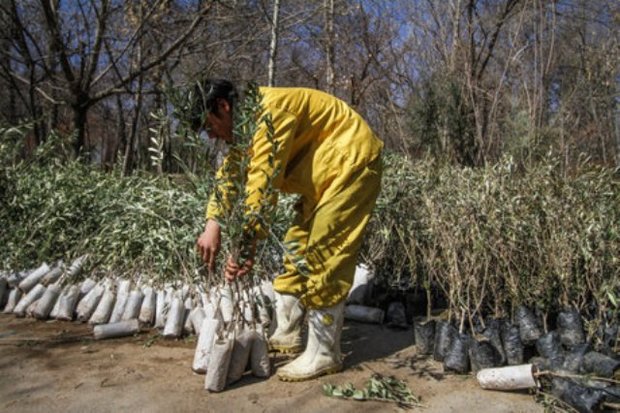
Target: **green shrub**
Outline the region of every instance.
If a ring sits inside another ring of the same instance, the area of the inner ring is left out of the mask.
[[[490,316],[509,316],[518,304],[530,305],[546,315],[567,307],[575,307],[595,318],[618,313],[620,301],[620,199],[619,184],[615,171],[592,166],[585,162],[570,176],[562,174],[559,160],[551,158],[524,170],[518,170],[509,158],[493,166],[477,169],[441,164],[427,159],[413,162],[392,155],[387,157],[382,190],[367,236],[362,256],[376,271],[380,283],[390,289],[423,287],[441,291],[448,301],[451,317],[458,319]]]
[[[450,318],[463,322],[494,316],[511,316],[517,305],[526,304],[546,316],[570,306],[589,316],[591,334],[598,323],[620,314],[620,193],[616,171],[590,165],[584,161],[570,176],[562,173],[559,160],[553,158],[519,171],[509,157],[492,166],[478,169],[451,166],[425,159],[416,162],[390,154],[386,155],[383,187],[365,239],[361,259],[375,268],[378,283],[391,290],[422,288],[447,299]],[[62,139],[53,139],[27,162],[14,159],[14,146],[0,146],[0,159],[12,159],[0,168],[0,268],[20,270],[59,259],[67,260],[88,252],[91,266],[105,273],[148,277],[157,282],[196,279],[202,265],[195,251],[195,241],[204,226],[204,207],[214,184],[210,174],[178,177],[146,174],[122,177],[118,171],[107,173],[78,161],[59,157],[53,145],[62,145]],[[291,220],[293,197],[281,197],[272,227],[273,236],[259,248],[256,269],[260,274],[276,275],[281,269],[282,246],[278,243]]]

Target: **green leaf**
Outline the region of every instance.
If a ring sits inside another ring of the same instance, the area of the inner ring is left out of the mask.
[[[356,400],[365,400],[366,398],[364,392],[361,390],[355,390],[352,395],[352,397]]]

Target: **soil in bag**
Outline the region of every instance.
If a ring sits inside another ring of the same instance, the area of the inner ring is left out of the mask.
[[[605,402],[617,404],[620,403],[620,384],[616,385],[607,387],[603,389],[602,390],[604,394]]]
[[[4,307],[8,298],[8,293],[9,289],[8,284],[6,279],[0,277],[0,312]]]
[[[131,291],[127,299],[121,318],[122,321],[133,319],[137,319],[139,315],[144,295],[141,290],[137,289]]]
[[[453,339],[458,333],[454,326],[453,326],[447,321],[441,321],[437,322],[435,326],[435,338],[433,352],[433,356],[434,360],[439,361],[443,361],[451,345]]]
[[[35,318],[43,320],[48,318],[50,313],[57,301],[61,291],[59,286],[55,285],[50,285],[47,289],[41,298],[38,302],[33,314]]]
[[[469,371],[469,345],[470,337],[465,334],[460,334],[456,333],[451,341],[451,344],[445,355],[444,362],[444,367],[448,370],[456,372],[456,373],[465,374]]]
[[[235,339],[231,358],[228,371],[227,381],[227,385],[240,380],[246,370],[250,356],[252,342],[253,336],[249,330],[243,329],[238,334]]]
[[[8,314],[13,312],[15,307],[22,297],[22,291],[17,288],[13,288],[15,289],[10,290],[7,302],[3,310],[3,314]]]
[[[130,336],[136,334],[140,332],[140,328],[139,323],[137,319],[128,320],[114,323],[96,325],[93,329],[93,332],[95,340]]]
[[[268,343],[261,329],[256,331],[252,331],[252,344],[250,358],[252,373],[256,377],[264,378],[269,376],[271,372],[271,363],[268,352]]]
[[[475,340],[471,340],[469,350],[469,355],[472,371],[477,372],[483,369],[495,367],[500,365],[501,357],[494,345],[488,340],[483,340],[479,341]]]
[[[615,372],[620,368],[620,360],[618,360],[598,352],[591,351],[585,354],[583,361],[583,369],[586,373],[590,373],[598,377],[611,378],[613,377]]]
[[[89,321],[90,324],[98,325],[99,324],[106,324],[109,320],[111,316],[116,298],[115,292],[111,286],[106,286],[106,289]]]
[[[487,321],[486,327],[483,332],[483,334],[489,341],[489,342],[494,348],[496,352],[499,357],[495,365],[502,365],[506,363],[506,356],[503,348],[501,336],[501,330],[505,320],[491,319]]]
[[[141,306],[138,318],[139,321],[144,324],[149,326],[152,325],[155,318],[156,308],[156,291],[151,287],[145,287],[143,290],[144,297]]]
[[[389,304],[388,309],[386,313],[387,323],[388,327],[399,328],[404,329],[408,328],[407,318],[406,313],[406,309],[403,303],[399,302],[393,302]]]
[[[547,371],[551,369],[551,364],[548,358],[540,357],[536,356],[538,357],[533,357],[529,359],[528,363],[534,365],[537,371]]]
[[[603,345],[610,350],[616,346],[618,338],[620,333],[618,323],[611,323],[613,324],[608,324],[603,327],[602,330]]]
[[[220,320],[212,319],[204,319],[200,329],[201,331],[199,335],[192,366],[193,371],[199,374],[205,374],[208,369],[208,365],[210,356],[214,342],[221,325]]]
[[[586,343],[579,345],[574,347],[571,351],[566,353],[562,367],[563,370],[574,374],[578,374],[581,370],[585,354],[591,350],[591,346]]]
[[[67,321],[73,320],[74,315],[74,311],[79,297],[79,288],[73,284],[59,299],[60,301],[57,319]]]
[[[562,356],[562,350],[560,341],[560,337],[556,331],[552,331],[540,337],[536,342],[536,349],[538,354],[542,357],[552,360]]]
[[[580,413],[587,413],[599,410],[604,400],[604,392],[598,389],[594,389],[582,386],[570,380],[559,378],[554,378],[552,382],[552,393],[563,401],[568,404]]]
[[[537,319],[533,312],[528,308],[524,306],[518,306],[516,313],[516,321],[519,327],[521,341],[526,345],[532,344],[542,336],[542,332]]]
[[[112,313],[109,320],[110,323],[113,323],[121,321],[125,308],[129,295],[131,284],[130,280],[119,280],[117,289],[116,294],[116,298]]]
[[[570,348],[585,342],[585,333],[583,327],[581,316],[575,309],[564,311],[559,313],[557,319],[557,327],[561,343]]]
[[[520,332],[517,326],[506,323],[502,325],[501,334],[502,343],[507,365],[519,365],[524,363],[524,347],[520,337]]]
[[[183,324],[185,313],[185,309],[183,303],[179,297],[173,297],[169,311],[167,315],[165,326],[162,335],[166,338],[176,338],[181,336],[183,328]]]
[[[418,354],[428,355],[433,354],[434,345],[435,337],[435,320],[429,320],[425,321],[414,321],[414,338],[417,351]]]
[[[215,393],[224,390],[225,386],[234,343],[234,339],[225,338],[223,339],[217,339],[214,343],[210,355],[209,364],[205,378],[205,389]]]

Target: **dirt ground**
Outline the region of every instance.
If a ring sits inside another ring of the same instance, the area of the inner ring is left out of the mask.
[[[130,338],[101,341],[93,341],[90,327],[83,324],[52,321],[45,322],[0,315],[0,411],[5,412],[223,412],[324,412],[329,411],[346,412],[403,411],[393,404],[378,402],[360,402],[330,398],[322,394],[322,383],[341,385],[351,382],[360,389],[373,372],[394,376],[407,382],[412,391],[422,399],[423,407],[411,411],[436,412],[542,412],[543,408],[529,394],[484,391],[479,388],[473,376],[444,375],[440,363],[416,357],[411,330],[399,331],[380,326],[346,322],[343,334],[343,350],[346,354],[345,369],[342,373],[303,383],[282,383],[274,376],[264,381],[249,376],[221,393],[209,393],[203,390],[204,376],[194,374],[190,369],[193,358],[195,339],[167,340],[160,338],[152,331]],[[286,358],[274,358],[275,368],[287,362]]]

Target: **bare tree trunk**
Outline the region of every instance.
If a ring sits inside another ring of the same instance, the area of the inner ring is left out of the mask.
[[[450,75],[454,74],[456,68],[456,64],[457,52],[459,48],[460,32],[461,6],[461,0],[456,0],[455,5],[452,1],[453,7],[452,20],[452,44],[450,53],[449,70]]]
[[[325,38],[326,64],[326,91],[332,94],[335,92],[335,75],[334,68],[335,60],[334,45],[335,41],[334,36],[334,0],[324,0],[324,12],[325,30],[326,34]]]
[[[138,126],[140,119],[140,114],[142,105],[143,91],[143,85],[144,75],[142,72],[138,77],[138,89],[134,97],[135,102],[134,111],[134,116],[132,122],[131,130],[127,144],[125,148],[125,154],[123,163],[122,176],[128,176],[134,168],[134,158],[137,150],[136,139]],[[143,43],[142,38],[138,41],[137,48],[137,60],[134,64],[139,68],[143,63]],[[142,2],[139,6],[140,21],[142,21],[144,16]]]
[[[122,172],[123,176],[128,176],[134,168],[134,162],[137,149],[136,136],[137,138],[137,132],[142,104],[143,92],[142,88],[143,82],[143,76],[140,74],[138,81],[138,89],[135,96],[135,101],[134,114],[128,141],[125,147],[125,151]]]
[[[78,103],[72,106],[73,114],[73,124],[75,133],[74,150],[75,155],[78,156],[80,155],[85,145],[86,126],[88,107]]]
[[[278,48],[279,15],[280,7],[280,0],[274,0],[273,8],[273,12],[271,24],[271,40],[269,52],[268,80],[268,86],[272,87],[275,85],[276,67],[276,63]]]
[[[110,154],[109,155],[108,164],[111,166],[115,164],[119,153],[120,152],[124,153],[127,142],[127,137],[125,119],[125,112],[123,106],[123,100],[121,95],[116,95],[117,109],[117,126],[116,130],[117,134],[112,149],[109,149]]]
[[[41,129],[41,122],[39,118],[39,111],[37,101],[36,91],[35,84],[35,69],[34,65],[30,65],[30,74],[28,90],[29,102],[28,101],[30,115],[33,122],[33,129],[35,140],[36,147],[37,146],[44,141],[44,135]]]
[[[616,167],[620,167],[620,106],[618,103],[618,99],[612,97],[611,109],[612,107],[611,113],[614,120],[613,122],[614,124],[615,150],[615,159]],[[615,91],[616,89],[615,97],[620,96],[620,84],[617,82],[615,82]]]

